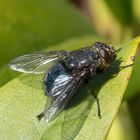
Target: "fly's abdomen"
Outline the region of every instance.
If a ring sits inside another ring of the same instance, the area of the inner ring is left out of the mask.
[[[44,81],[46,89],[46,93],[44,93],[48,96],[53,97],[57,97],[59,94],[60,89],[58,89],[63,87],[61,86],[66,86],[66,83],[69,82],[69,81],[72,77],[71,76],[68,72],[67,70],[62,63],[59,62],[57,63],[51,67],[46,76],[45,77]]]

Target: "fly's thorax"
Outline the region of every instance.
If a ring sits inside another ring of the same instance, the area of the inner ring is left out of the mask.
[[[95,52],[90,48],[84,48],[74,51],[72,55],[65,59],[66,66],[71,69],[82,69],[86,67],[89,67],[92,63],[96,64],[97,62],[98,56],[97,52]]]

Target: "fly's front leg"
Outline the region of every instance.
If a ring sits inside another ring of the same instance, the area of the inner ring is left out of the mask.
[[[112,63],[112,65],[111,64],[110,66],[117,69],[121,70],[125,68],[127,68],[133,66],[134,66],[135,62],[134,64],[135,56],[131,56],[130,59],[133,63],[127,65],[121,66],[118,67],[118,66],[113,65],[114,64],[116,63]],[[122,62],[121,59],[120,62]]]
[[[124,66],[120,66],[119,69],[121,70],[125,68],[127,68],[135,65],[134,64],[133,62],[132,64],[131,64]]]

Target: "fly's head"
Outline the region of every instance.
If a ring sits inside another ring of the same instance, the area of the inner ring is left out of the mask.
[[[103,69],[107,67],[115,60],[116,56],[116,52],[117,52],[111,45],[107,45],[106,43],[99,42],[95,42],[93,45],[94,48],[98,54],[101,60],[101,66]]]

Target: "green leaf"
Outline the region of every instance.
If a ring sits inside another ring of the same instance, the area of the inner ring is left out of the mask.
[[[99,74],[88,84],[89,90],[84,86],[73,98],[70,102],[66,109],[53,121],[49,123],[46,123],[45,120],[38,121],[36,117],[44,108],[46,100],[46,98],[44,95],[44,91],[39,88],[35,86],[36,82],[34,78],[32,82],[28,82],[31,80],[30,77],[23,80],[23,76],[18,77],[12,80],[5,85],[0,88],[0,125],[1,123],[0,131],[0,135],[1,139],[9,140],[10,139],[14,140],[18,139],[35,140],[84,140],[89,139],[100,140],[105,138],[118,111],[125,90],[127,86],[128,80],[127,80],[130,75],[132,70],[132,66],[119,70],[119,66],[125,66],[131,64],[132,62],[130,58],[131,56],[135,55],[136,49],[140,40],[140,36],[126,43],[114,47],[117,48],[122,48],[117,56],[118,60],[114,63],[115,67],[111,67],[103,73]],[[68,49],[78,48],[89,45],[95,41],[99,41],[99,39],[92,36],[87,36],[89,37],[77,38],[69,40],[62,44],[56,46],[53,48],[62,49]],[[98,93],[98,97],[100,101],[101,111],[102,117],[103,118],[99,119],[97,113],[97,106],[94,99],[92,93],[94,92]],[[118,59],[121,57],[122,62]],[[51,45],[50,49],[54,47]]]
[[[11,59],[23,54],[30,53],[34,51],[42,50],[48,46],[62,42],[70,38],[74,37],[83,36],[91,34],[94,34],[94,32],[90,25],[85,21],[80,13],[70,5],[67,1],[63,0],[39,0],[41,1],[35,0],[34,1],[28,0],[14,0],[10,1],[6,0],[4,1],[0,1],[0,58],[0,70],[1,74],[0,79],[0,85],[4,85],[4,84],[15,76],[6,69],[5,66]]]
[[[124,97],[124,99],[128,100],[129,99],[130,99],[139,94],[140,94],[140,88],[139,84],[140,78],[139,73],[140,59],[140,47],[139,47],[136,54],[135,59],[135,64],[133,69],[132,74],[130,78],[130,81],[127,88],[126,93]]]
[[[128,105],[128,102],[123,102],[121,105],[120,109],[112,125],[108,135],[107,138],[107,140],[113,140],[111,139],[116,140],[134,140],[138,139],[136,137],[136,131],[133,120],[132,119],[132,114],[129,113],[131,113],[130,109]]]

